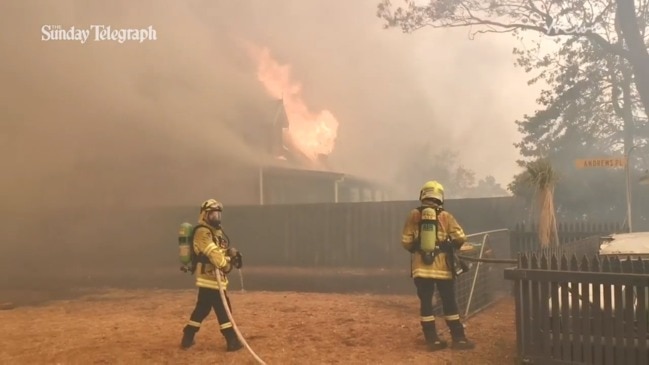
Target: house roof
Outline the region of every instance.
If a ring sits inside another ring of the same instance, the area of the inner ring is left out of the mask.
[[[295,168],[275,166],[268,166],[263,168],[263,172],[271,174],[279,174],[283,175],[309,177],[324,179],[328,179],[332,181],[338,181],[342,184],[351,183],[356,186],[360,185],[365,187],[385,189],[386,190],[390,190],[387,186],[372,180],[341,172],[332,171],[314,170],[299,168]]]
[[[271,106],[271,110],[273,110],[273,114],[272,125],[280,125],[284,128],[288,128],[289,126],[288,118],[286,112],[283,102],[283,99],[273,100]]]
[[[289,175],[293,175],[310,176],[322,178],[326,177],[330,177],[332,179],[340,179],[346,175],[343,173],[330,171],[316,170],[286,167],[275,166],[264,167],[264,171],[270,173],[277,173]]]
[[[324,157],[316,160],[310,158],[300,150],[292,139],[290,134],[286,133],[283,137],[283,154],[280,156],[270,156],[271,158],[267,163],[272,166],[290,168],[298,168],[310,170],[331,171]],[[269,109],[272,111],[272,117],[270,122],[274,128],[284,128],[288,129],[290,126],[286,112],[284,103],[282,99],[278,99],[273,101]]]
[[[288,174],[296,174],[309,175],[323,177],[329,176],[333,179],[339,179],[344,177],[347,181],[375,186],[383,185],[370,179],[359,176],[352,175],[337,171],[328,163],[327,156],[321,156],[317,161],[310,158],[300,150],[291,138],[290,133],[285,133],[283,137],[282,155],[273,155],[270,151],[264,150],[264,155],[260,162],[262,168],[269,172],[276,172]],[[261,122],[267,125],[271,125],[275,128],[284,128],[288,129],[290,124],[286,112],[284,103],[282,99],[274,99],[267,105],[267,119]]]

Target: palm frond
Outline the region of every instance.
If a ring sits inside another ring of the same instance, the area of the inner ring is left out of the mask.
[[[539,159],[526,164],[526,172],[523,181],[536,191],[536,200],[538,212],[538,231],[539,241],[542,247],[547,247],[559,244],[558,239],[557,225],[554,204],[554,188],[558,180],[558,176],[550,161],[546,159]]]

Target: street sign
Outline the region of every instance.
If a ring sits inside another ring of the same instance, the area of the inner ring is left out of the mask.
[[[626,157],[602,157],[604,158],[599,158],[579,159],[575,160],[575,164],[578,169],[589,168],[624,168],[626,165]]]

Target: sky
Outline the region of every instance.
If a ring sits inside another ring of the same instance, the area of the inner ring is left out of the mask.
[[[385,30],[376,15],[377,0],[333,1],[321,0],[155,1],[50,1],[28,2],[13,0],[0,3],[0,104],[2,112],[1,161],[4,171],[11,171],[0,184],[5,205],[23,204],[27,198],[57,205],[74,200],[150,202],[167,193],[183,196],[191,170],[206,162],[222,166],[256,160],[254,153],[230,126],[243,124],[249,116],[261,115],[270,95],[258,78],[256,61],[246,46],[265,47],[279,64],[290,65],[290,77],[300,85],[300,98],[313,114],[328,111],[337,121],[335,144],[329,159],[337,170],[388,182],[412,147],[433,140],[438,148],[458,150],[461,164],[476,172],[478,178],[492,174],[504,187],[518,171],[514,161],[519,157],[513,143],[520,139],[513,121],[534,110],[538,91],[525,84],[529,76],[513,66],[514,39],[506,35],[483,35],[471,41],[466,30],[423,30],[407,35],[396,29]],[[86,28],[91,24],[103,24],[118,28],[156,28],[157,40],[143,43],[87,42],[41,42],[41,27],[48,24]],[[227,161],[213,157],[215,151],[233,157]]]

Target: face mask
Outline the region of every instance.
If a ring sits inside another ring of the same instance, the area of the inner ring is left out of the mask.
[[[207,222],[211,225],[215,227],[216,227],[220,226],[221,220],[221,214],[223,214],[219,211],[213,211],[208,214],[207,218]]]

